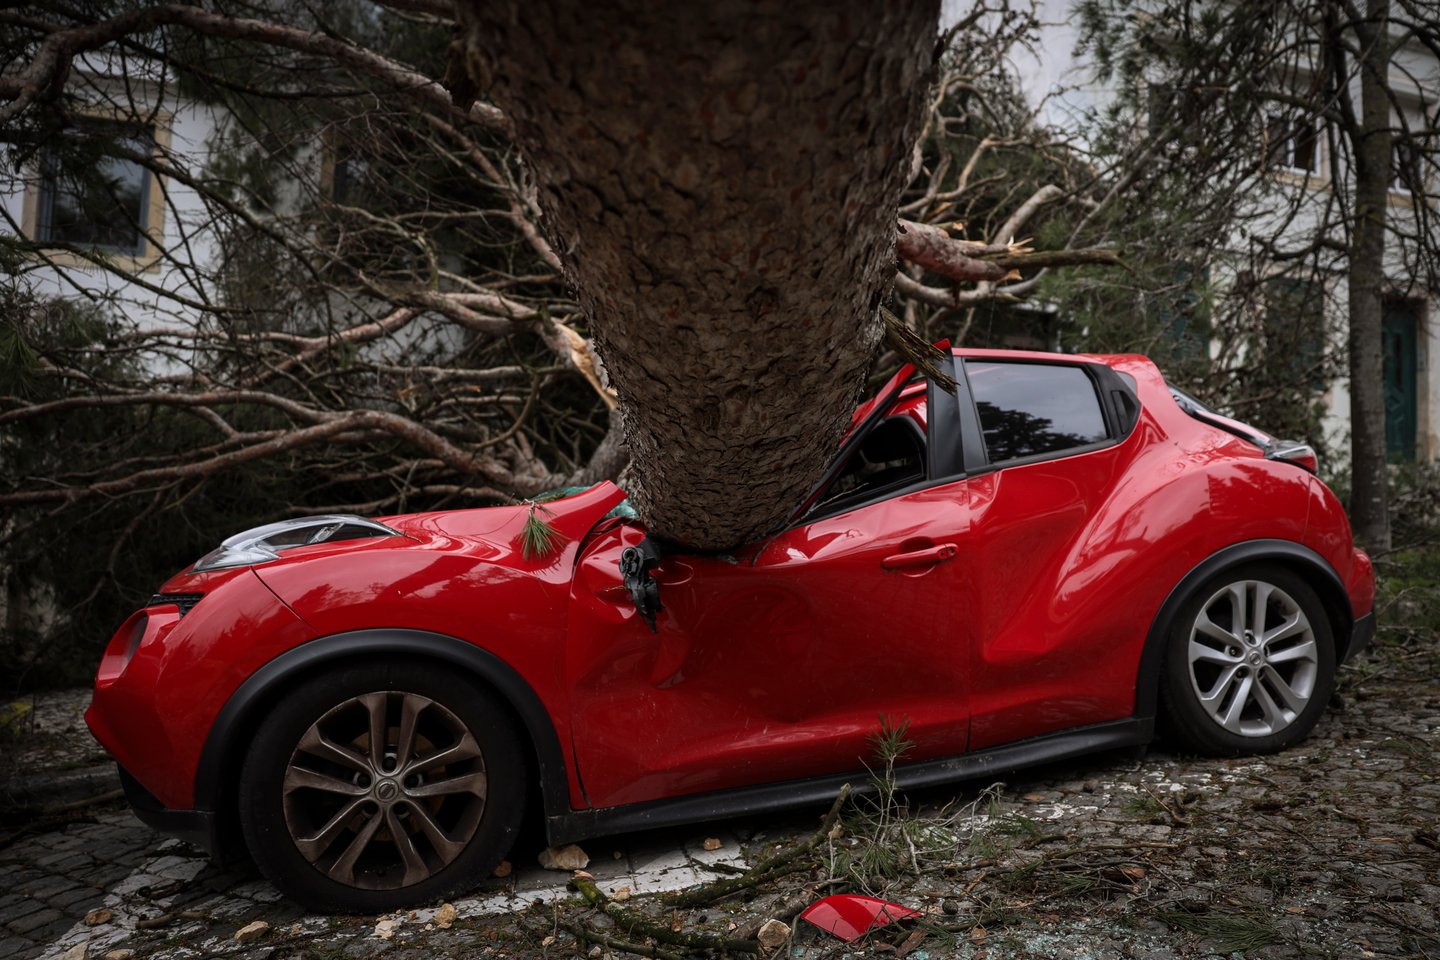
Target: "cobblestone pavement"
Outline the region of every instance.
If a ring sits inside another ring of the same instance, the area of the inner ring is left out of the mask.
[[[1197,956],[1439,958],[1440,827],[1440,682],[1430,673],[1413,673],[1404,658],[1349,667],[1342,700],[1305,744],[1273,757],[1240,760],[1184,759],[1157,749],[1141,760],[1107,755],[1020,774],[974,808],[975,838],[957,846],[953,865],[887,882],[886,895],[948,920],[971,918],[968,932],[910,956],[1094,958]],[[546,913],[519,909],[533,902],[566,899],[565,875],[528,868],[454,903],[457,919],[441,927],[434,908],[386,917],[307,917],[246,869],[219,870],[181,842],[164,840],[112,805],[66,814],[70,820],[36,821],[0,849],[0,960],[19,957],[191,958],[511,956],[604,957],[559,929],[541,939]],[[736,864],[777,840],[813,829],[815,812],[586,842],[601,887],[635,893],[682,887],[718,875],[711,863]],[[770,909],[779,893],[734,906],[736,921]],[[840,945],[803,940],[797,929],[793,956],[818,955]],[[958,794],[950,790],[913,798],[922,812]],[[235,933],[258,919],[269,926],[253,940],[238,941]],[[511,854],[518,864],[534,863],[534,846]],[[957,795],[967,804],[981,796],[973,784]],[[850,950],[878,956],[885,943]],[[703,850],[707,836],[723,841],[719,850]]]

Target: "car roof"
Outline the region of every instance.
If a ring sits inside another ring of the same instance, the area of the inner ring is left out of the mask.
[[[1097,362],[1108,363],[1116,359],[1118,355],[1109,355],[1074,353],[1066,353],[1026,350],[974,348],[958,347],[951,350],[955,356],[967,359],[982,359],[1077,362]]]

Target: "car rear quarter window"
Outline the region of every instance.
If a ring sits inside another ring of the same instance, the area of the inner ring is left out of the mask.
[[[987,455],[991,464],[1056,453],[1109,439],[1106,422],[1094,381],[1081,367],[1073,365],[966,360],[966,370],[981,425]]]

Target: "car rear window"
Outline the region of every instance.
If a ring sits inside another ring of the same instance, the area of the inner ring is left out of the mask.
[[[1080,367],[1071,365],[974,360],[966,360],[966,371],[980,420],[988,459],[992,464],[1067,450],[1109,438],[1095,383]]]

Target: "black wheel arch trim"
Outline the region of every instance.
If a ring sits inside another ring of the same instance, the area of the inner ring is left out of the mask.
[[[1137,673],[1135,717],[1152,718],[1156,715],[1166,641],[1182,606],[1198,586],[1227,569],[1244,564],[1265,561],[1278,562],[1313,575],[1311,582],[1334,623],[1337,664],[1348,658],[1354,620],[1347,591],[1339,575],[1325,559],[1313,550],[1297,542],[1277,539],[1257,539],[1234,544],[1216,552],[1190,570],[1167,595],[1147,634]]]
[[[281,654],[250,675],[231,696],[217,716],[204,745],[196,772],[195,809],[218,814],[230,755],[263,714],[264,706],[288,685],[322,664],[382,655],[413,654],[452,664],[494,688],[513,710],[530,739],[546,815],[569,812],[569,793],[564,754],[549,715],[536,693],[521,675],[497,656],[466,641],[443,634],[402,628],[373,628],[316,638]]]

